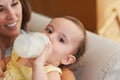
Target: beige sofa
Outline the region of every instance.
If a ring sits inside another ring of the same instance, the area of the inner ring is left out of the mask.
[[[83,68],[79,67],[78,66],[77,71],[75,71],[76,80],[120,80],[120,44],[115,43],[111,41],[101,37],[95,34],[88,31],[87,32],[87,39],[88,37],[87,42],[88,40],[87,46],[87,50],[84,56],[81,60],[85,65],[84,64]],[[32,18],[28,25],[28,26],[27,30],[30,31],[39,31],[47,25],[50,20],[50,18],[46,17],[46,16],[35,13],[32,13]]]

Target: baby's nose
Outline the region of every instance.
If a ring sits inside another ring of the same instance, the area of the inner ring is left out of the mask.
[[[51,43],[53,43],[53,36],[52,35],[48,35],[48,37]]]

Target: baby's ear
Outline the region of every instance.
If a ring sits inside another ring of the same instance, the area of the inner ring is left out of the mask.
[[[67,57],[61,60],[61,64],[68,65],[74,63],[76,61],[76,57],[72,55],[68,55]]]

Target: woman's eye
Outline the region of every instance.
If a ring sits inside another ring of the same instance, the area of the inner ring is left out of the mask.
[[[19,2],[15,2],[11,4],[12,7],[16,6],[18,3]]]
[[[65,42],[63,38],[59,38],[61,39],[59,41],[63,43]]]
[[[0,9],[0,13],[1,12],[5,9]]]

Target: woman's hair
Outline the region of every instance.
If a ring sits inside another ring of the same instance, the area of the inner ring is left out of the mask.
[[[80,29],[81,32],[82,30],[82,35],[83,33],[82,38],[80,35],[81,40],[80,38],[80,42],[77,49],[76,53],[73,53],[73,54],[76,58],[76,59],[75,63],[73,63],[65,67],[69,67],[71,70],[75,70],[76,67],[80,65],[80,60],[84,53],[85,53],[86,47],[86,31],[83,25],[77,18],[70,16],[63,16],[65,17],[61,17],[71,21],[77,25]],[[63,66],[64,68],[64,65]]]
[[[31,9],[29,4],[27,0],[20,0],[22,7],[22,20],[21,29],[22,29],[26,30],[27,24],[29,21],[31,17]]]

